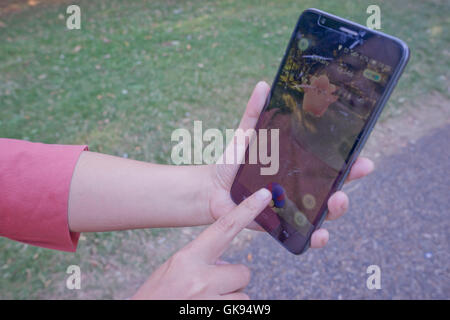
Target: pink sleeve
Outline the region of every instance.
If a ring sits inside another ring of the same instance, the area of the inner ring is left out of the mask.
[[[42,247],[67,251],[76,251],[79,235],[69,231],[68,222],[68,200],[71,180],[75,166],[82,151],[87,150],[87,146],[63,145],[54,145],[0,138],[0,235],[15,240]]]

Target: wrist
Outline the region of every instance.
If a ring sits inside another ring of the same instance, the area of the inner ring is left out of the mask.
[[[200,166],[197,166],[198,170],[195,177],[194,176],[193,181],[197,181],[198,188],[196,192],[196,196],[194,201],[198,204],[198,213],[200,216],[200,220],[204,222],[202,224],[206,225],[213,223],[215,220],[211,212],[210,200],[215,188],[213,180],[214,176],[215,165],[204,165]]]

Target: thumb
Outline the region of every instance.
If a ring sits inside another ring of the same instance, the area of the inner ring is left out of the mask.
[[[231,242],[238,233],[254,220],[256,216],[266,208],[272,198],[272,194],[269,190],[262,188],[243,201],[240,205],[236,207],[230,212],[222,216],[218,220],[205,230],[191,243],[190,250],[201,259],[209,263],[214,263],[228,247]]]
[[[250,136],[246,140],[245,135],[250,133],[248,130],[254,129],[266,102],[270,91],[270,86],[265,82],[261,81],[256,85],[250,98],[243,116],[232,140],[228,145],[222,155],[217,162],[218,167],[217,172],[221,179],[230,188],[244,156],[247,146],[249,142]]]

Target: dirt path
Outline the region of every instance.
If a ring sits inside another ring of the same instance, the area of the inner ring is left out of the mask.
[[[414,106],[410,107],[399,113],[383,121],[377,123],[362,152],[363,156],[369,157],[376,162],[381,158],[391,155],[409,143],[413,143],[419,138],[428,134],[434,129],[441,127],[450,122],[450,102],[440,94],[435,93],[427,97],[414,103]]]

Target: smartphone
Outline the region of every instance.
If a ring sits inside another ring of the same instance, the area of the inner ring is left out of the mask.
[[[272,203],[254,220],[293,254],[301,254],[309,248],[311,235],[320,226],[327,214],[327,199],[342,187],[352,165],[362,148],[409,59],[409,50],[404,41],[316,9],[309,9],[301,13],[274,81],[268,99],[256,125],[256,138],[263,129],[268,135],[277,133],[278,141],[269,140],[269,153],[274,154],[274,146],[278,155],[278,168],[269,174],[262,173],[268,162],[259,161],[248,163],[250,144],[246,152],[246,160],[240,166],[230,192],[233,201],[237,204],[262,187],[268,188],[272,193]]]

